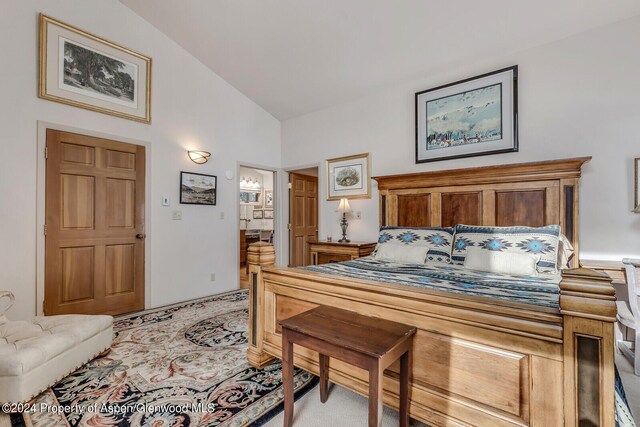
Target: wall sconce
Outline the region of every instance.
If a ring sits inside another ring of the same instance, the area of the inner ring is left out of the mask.
[[[211,155],[211,153],[206,151],[192,150],[188,151],[188,153],[189,158],[195,163],[198,164],[202,164],[206,163]]]

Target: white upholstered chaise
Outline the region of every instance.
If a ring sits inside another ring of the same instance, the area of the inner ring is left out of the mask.
[[[11,292],[0,291],[0,403],[14,403],[28,401],[64,377],[111,347],[113,317],[101,315],[66,315],[37,317],[30,321],[9,321],[4,314],[13,305],[14,297]]]

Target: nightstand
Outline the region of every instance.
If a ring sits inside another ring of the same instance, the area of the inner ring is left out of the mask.
[[[377,242],[356,242],[342,243],[335,241],[327,242],[329,241],[310,240],[308,242],[311,259],[313,265],[324,264],[328,263],[346,261],[369,255],[375,248]]]

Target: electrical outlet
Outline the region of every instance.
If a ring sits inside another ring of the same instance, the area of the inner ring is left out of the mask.
[[[173,211],[172,214],[172,219],[175,220],[182,220],[182,211],[178,211]]]
[[[221,213],[220,211],[220,219],[223,220],[224,220],[225,215],[223,210]]]
[[[213,283],[215,281],[216,277],[215,273],[211,273],[210,279]]]
[[[355,211],[354,214],[354,216],[356,220],[360,220],[362,219],[362,215],[361,211]]]

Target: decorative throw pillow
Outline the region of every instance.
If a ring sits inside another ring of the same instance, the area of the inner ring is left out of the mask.
[[[424,264],[428,249],[427,247],[421,246],[411,246],[395,243],[393,244],[389,244],[383,245],[379,248],[374,257],[379,260],[388,261],[405,264]]]
[[[502,252],[511,252],[535,255],[541,255],[537,266],[539,272],[556,272],[558,261],[558,245],[560,230],[559,225],[552,225],[541,227],[493,227],[457,225],[452,254],[452,263],[459,264],[464,264],[468,250],[471,246],[485,251]]]
[[[446,257],[450,257],[454,233],[454,228],[436,227],[425,228],[411,227],[394,227],[389,226],[380,228],[378,242],[375,253],[383,246],[389,244],[400,244],[408,246],[416,246],[425,247],[433,251],[433,255],[438,255]]]
[[[535,276],[537,273],[537,264],[540,259],[540,255],[535,255],[522,253],[489,251],[478,248],[470,247],[467,252],[464,263],[464,267],[471,270],[476,270],[504,274],[523,276]]]

